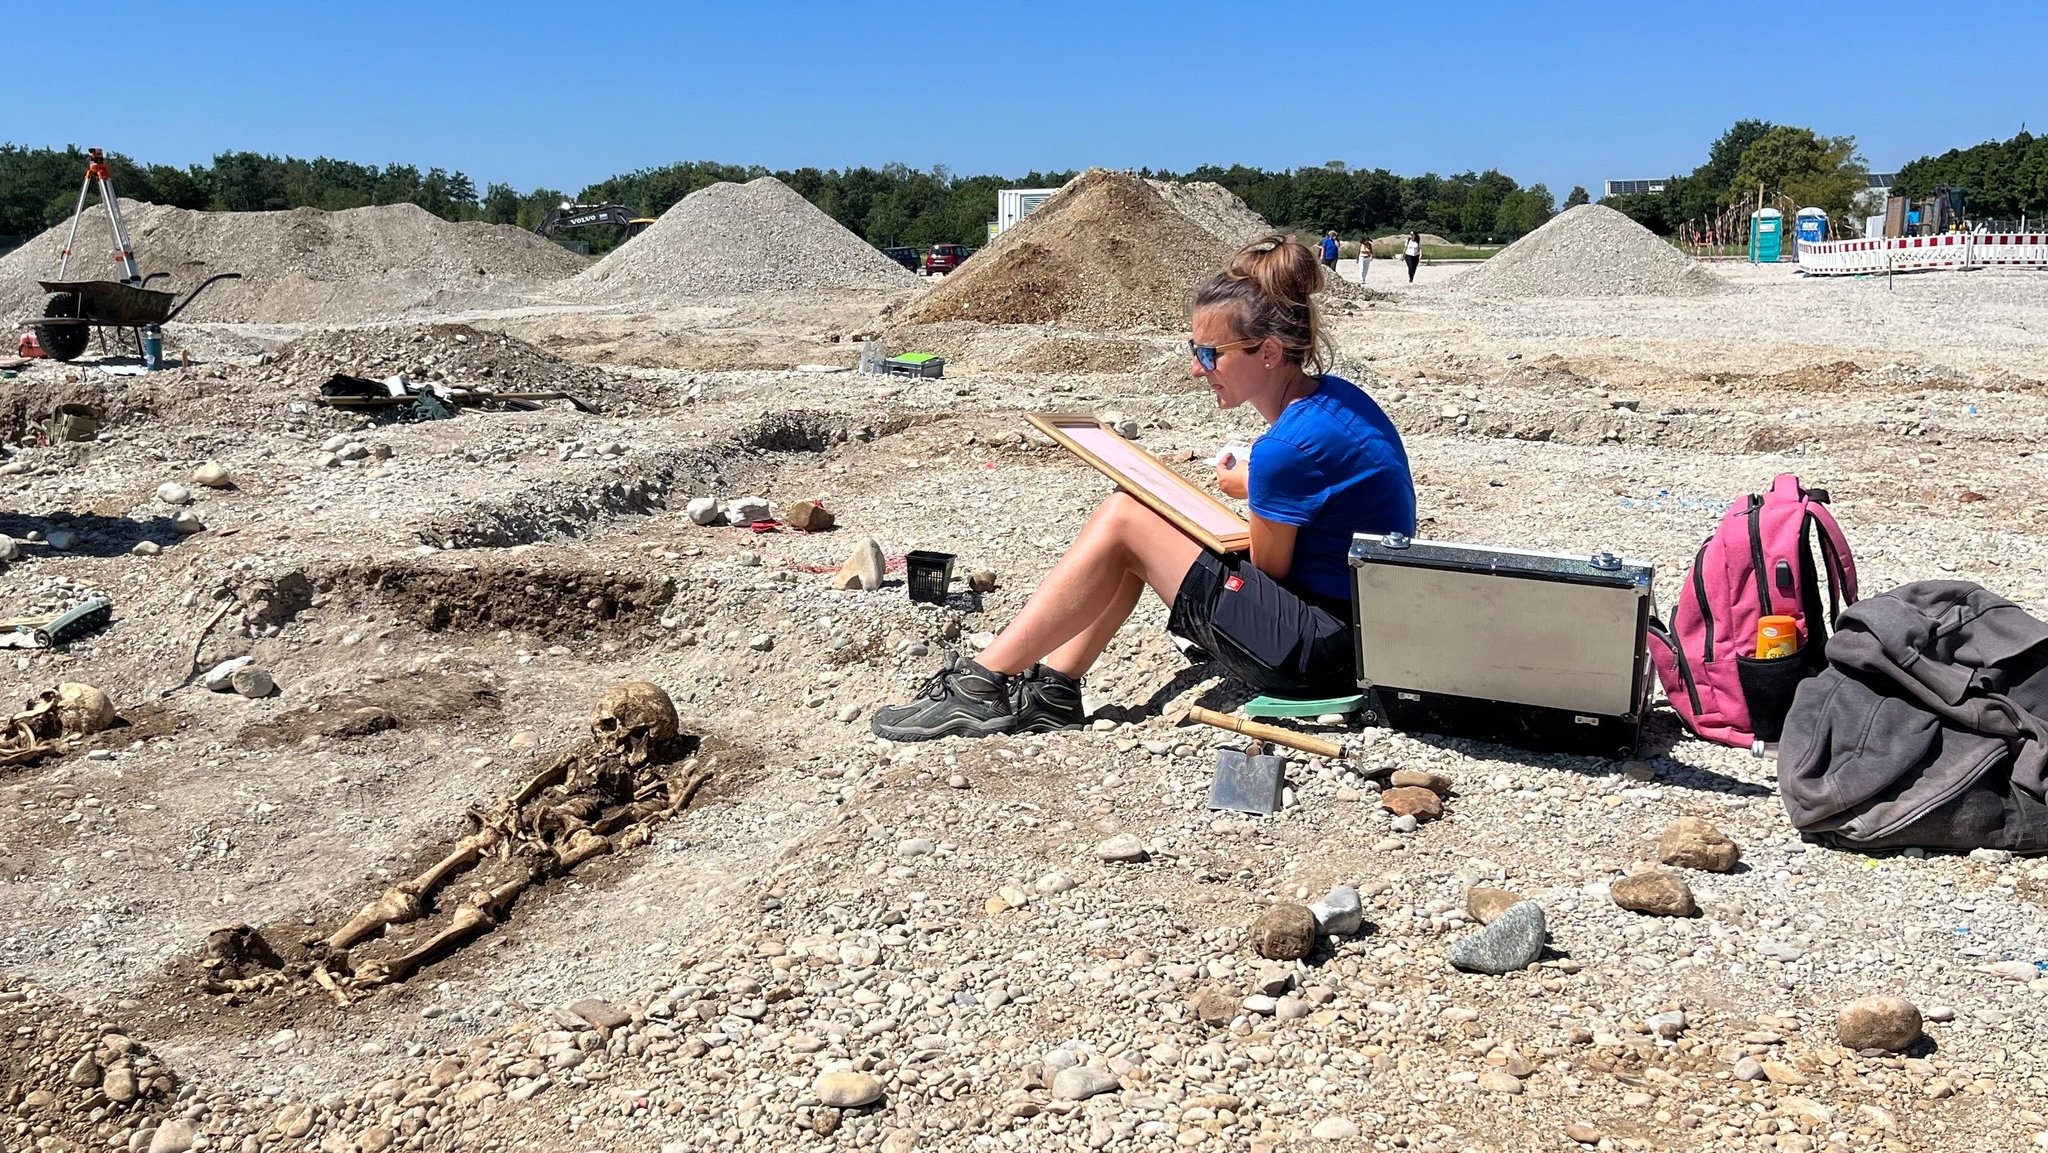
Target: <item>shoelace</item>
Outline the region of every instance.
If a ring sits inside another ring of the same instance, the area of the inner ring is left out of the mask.
[[[952,665],[937,671],[923,683],[917,693],[918,697],[942,701],[948,694],[948,688],[951,678],[958,674],[959,670]]]

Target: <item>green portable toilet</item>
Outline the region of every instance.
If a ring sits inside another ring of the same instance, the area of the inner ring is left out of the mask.
[[[1749,258],[1751,263],[1775,263],[1780,260],[1783,234],[1782,227],[1782,212],[1772,208],[1764,208],[1752,214],[1749,245]]]

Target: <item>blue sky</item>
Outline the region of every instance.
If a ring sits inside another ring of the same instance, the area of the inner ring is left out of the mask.
[[[229,148],[463,169],[476,181],[571,190],[616,172],[692,158],[783,167],[901,163],[971,173],[1104,166],[1185,169],[1207,162],[1289,167],[1334,159],[1411,174],[1497,167],[1524,182],[1546,181],[1560,200],[1571,185],[1689,170],[1732,120],[1750,115],[1856,137],[1872,168],[1887,171],[1916,156],[2011,135],[2031,113],[2048,114],[2048,54],[2016,48],[2048,38],[2048,4],[1989,1],[1942,11],[1968,13],[1943,32],[1912,30],[1909,8],[1819,3],[1762,7],[1778,20],[1765,47],[1747,47],[1740,21],[1725,5],[1711,30],[1668,2],[1266,3],[1029,0],[1025,3],[530,3],[95,0],[74,15],[75,52],[14,51],[0,108],[0,139],[35,145],[95,145],[181,165]]]

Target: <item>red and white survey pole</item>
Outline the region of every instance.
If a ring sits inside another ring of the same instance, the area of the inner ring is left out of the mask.
[[[117,258],[123,269],[122,283],[137,286],[142,285],[142,278],[115,195],[108,166],[101,150],[94,147],[88,151],[89,162],[60,261],[58,281],[66,278],[80,219],[83,214],[87,197],[96,184],[110,218],[117,249]]]

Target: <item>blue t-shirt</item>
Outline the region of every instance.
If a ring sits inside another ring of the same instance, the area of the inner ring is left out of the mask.
[[[1338,258],[1339,244],[1335,238],[1325,237],[1321,243],[1323,260],[1334,260]]]
[[[1399,434],[1383,410],[1353,383],[1326,373],[1315,393],[1288,406],[1270,429],[1253,444],[1249,462],[1248,489],[1250,510],[1267,521],[1297,526],[1294,556],[1287,585],[1329,600],[1350,600],[1349,550],[1355,533],[1413,533],[1416,527],[1416,504],[1411,472]]]

